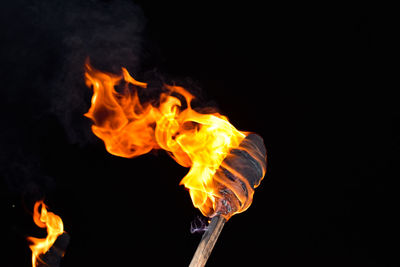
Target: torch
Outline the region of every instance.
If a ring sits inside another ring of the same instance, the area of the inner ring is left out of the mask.
[[[62,256],[63,257],[70,238],[68,234],[64,230],[63,222],[59,216],[47,210],[47,207],[42,200],[35,202],[34,208],[33,219],[36,225],[41,228],[46,228],[47,232],[47,236],[44,238],[27,237],[28,241],[31,243],[30,248],[32,252],[32,267],[59,267]],[[39,207],[41,207],[40,213],[39,211]]]
[[[256,134],[249,134],[240,144],[238,148],[232,149],[223,161],[213,178],[220,193],[216,205],[215,212],[207,229],[203,235],[189,266],[192,267],[204,266],[208,259],[223,227],[225,223],[233,214],[243,211],[248,208],[251,203],[254,190],[260,183],[265,174],[266,164],[266,150],[262,138]]]
[[[188,189],[194,206],[199,209],[204,216],[211,218],[211,222],[201,241],[191,262],[190,266],[204,266],[225,223],[233,215],[244,211],[251,205],[255,188],[259,185],[266,172],[266,150],[262,139],[259,135],[237,130],[229,121],[227,117],[216,112],[202,112],[192,108],[191,101],[196,97],[182,87],[178,86],[164,85],[158,101],[140,102],[137,90],[146,90],[147,84],[134,79],[126,69],[122,67],[122,74],[112,74],[97,70],[87,61],[85,67],[85,77],[86,85],[93,89],[93,93],[90,110],[84,115],[93,121],[92,132],[103,141],[108,152],[121,157],[132,158],[149,152],[154,149],[164,149],[179,164],[190,169],[180,183]],[[125,89],[122,93],[116,91],[116,85]]]

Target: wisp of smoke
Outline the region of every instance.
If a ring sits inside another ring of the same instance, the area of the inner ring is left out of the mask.
[[[191,223],[190,226],[190,231],[192,234],[197,233],[204,233],[208,228],[207,219],[204,217],[197,216]]]

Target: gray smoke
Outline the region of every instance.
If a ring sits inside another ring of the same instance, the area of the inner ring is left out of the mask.
[[[132,73],[139,69],[141,49],[141,35],[144,25],[144,18],[141,10],[130,2],[124,1],[101,2],[97,1],[64,1],[62,8],[55,8],[62,19],[59,26],[54,28],[55,32],[63,30],[60,40],[65,54],[53,85],[52,108],[63,123],[72,142],[83,142],[94,136],[87,131],[88,127],[82,127],[86,119],[80,116],[88,110],[88,99],[92,92],[87,88],[83,86],[83,72],[84,60],[89,57],[93,65],[100,69],[120,74],[121,66],[126,66]],[[53,18],[49,17],[49,21],[43,23],[46,25],[50,24]]]
[[[141,9],[130,1],[70,0],[44,0],[38,1],[16,0],[3,3],[0,12],[0,31],[2,35],[0,54],[1,62],[0,69],[2,80],[2,87],[0,91],[2,121],[0,135],[0,176],[10,192],[35,194],[40,198],[46,191],[54,189],[55,180],[43,173],[41,165],[41,140],[51,139],[54,130],[51,125],[60,125],[58,134],[65,137],[65,142],[81,145],[96,139],[90,131],[90,121],[82,115],[89,109],[91,92],[85,85],[83,76],[85,59],[89,57],[96,68],[118,73],[121,66],[126,66],[132,73],[140,69],[140,58],[142,43],[141,35],[146,23]]]
[[[0,174],[12,192],[30,192],[40,196],[55,186],[56,182],[43,171],[41,164],[43,156],[40,152],[45,142],[47,147],[58,146],[66,143],[81,146],[95,142],[101,142],[90,130],[91,121],[82,115],[89,109],[92,92],[84,83],[84,62],[89,57],[92,64],[97,69],[119,74],[123,65],[137,78],[136,74],[141,73],[144,82],[149,82],[149,87],[141,92],[142,101],[157,101],[163,83],[182,85],[197,96],[193,104],[204,111],[206,106],[216,106],[213,102],[205,101],[202,91],[197,82],[185,77],[166,78],[154,69],[145,70],[141,68],[141,55],[148,54],[147,42],[143,36],[146,21],[140,7],[127,0],[104,1],[98,0],[15,0],[3,5],[0,11],[0,30],[2,34],[0,71],[2,75],[2,87],[0,91],[2,122],[3,128],[0,133]],[[51,140],[56,131],[57,135],[50,144],[45,140]]]

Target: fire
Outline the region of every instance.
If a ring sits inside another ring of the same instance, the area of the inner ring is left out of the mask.
[[[40,262],[41,260],[39,256],[45,254],[49,250],[56,240],[58,236],[64,232],[63,227],[63,223],[60,217],[53,213],[47,211],[47,207],[43,201],[37,201],[34,206],[34,210],[33,219],[35,223],[38,227],[47,229],[47,238],[41,238],[29,237],[27,238],[32,244],[29,246],[32,251],[32,267],[36,267],[38,263],[38,259]],[[39,206],[41,206],[41,210],[39,214]]]
[[[226,117],[218,113],[204,114],[193,109],[191,103],[195,97],[181,86],[164,85],[164,92],[160,94],[158,105],[147,102],[142,103],[138,96],[138,89],[146,90],[147,84],[135,80],[126,69],[122,68],[122,75],[106,73],[95,69],[87,61],[85,74],[86,86],[93,88],[93,93],[90,110],[84,115],[93,121],[92,130],[94,134],[104,141],[107,151],[114,155],[130,158],[144,154],[154,149],[164,149],[179,164],[190,169],[186,176],[179,182],[189,190],[193,205],[200,210],[203,215],[210,217],[215,214],[218,203],[223,197],[215,184],[213,177],[230,150],[238,147],[242,140],[246,137],[247,133],[239,131],[230,123]],[[242,212],[250,205],[251,201],[241,201],[235,209],[234,213]],[[123,86],[125,90],[121,93],[116,90],[116,85]],[[249,194],[250,199],[253,194]],[[233,213],[226,216],[230,217]]]

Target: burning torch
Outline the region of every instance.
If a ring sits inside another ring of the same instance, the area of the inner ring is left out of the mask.
[[[36,225],[41,228],[46,228],[47,232],[47,236],[44,238],[27,237],[27,238],[30,243],[30,248],[32,252],[32,267],[42,267],[46,266],[51,267],[59,267],[62,256],[63,257],[70,238],[68,234],[64,230],[64,226],[61,218],[52,212],[49,212],[44,202],[41,200],[35,203],[34,208],[33,219]]]
[[[137,93],[139,89],[146,90],[147,84],[134,79],[126,69],[122,67],[122,74],[113,74],[95,70],[87,60],[85,67],[85,75],[86,85],[93,89],[90,110],[84,115],[93,121],[92,130],[95,135],[104,141],[107,151],[114,155],[129,158],[135,157],[149,152],[154,149],[165,149],[173,159],[182,166],[190,168],[188,174],[179,182],[188,189],[194,206],[199,209],[204,216],[211,218],[210,224],[203,236],[191,262],[190,266],[204,266],[226,221],[235,214],[244,211],[251,205],[255,188],[259,185],[266,172],[266,150],[262,138],[256,134],[239,131],[229,122],[227,117],[217,113],[202,113],[192,108],[191,101],[196,97],[182,87],[178,86],[164,85],[164,91],[159,97],[159,105],[155,106],[150,102],[141,102]],[[125,90],[121,93],[114,88],[118,85],[125,86]]]

